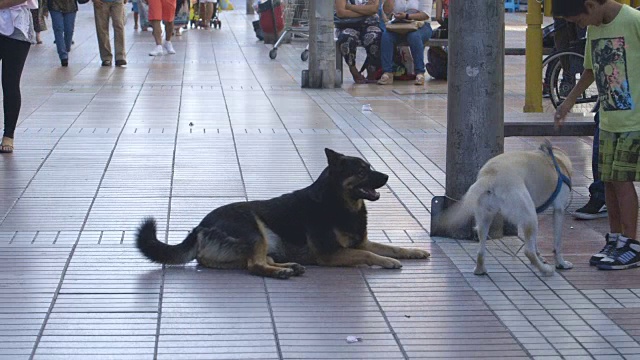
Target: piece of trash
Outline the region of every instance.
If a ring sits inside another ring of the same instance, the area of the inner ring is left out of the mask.
[[[574,229],[574,227],[572,226],[570,226],[570,229]]]
[[[362,105],[362,111],[372,111],[372,108],[370,104],[366,104]]]
[[[195,123],[191,122],[189,124],[190,127],[194,126],[194,124]]]
[[[362,338],[354,336],[347,336],[346,340],[348,344],[349,343],[354,343],[361,342],[362,340]]]
[[[411,316],[409,315],[403,315],[407,318],[411,318]]]

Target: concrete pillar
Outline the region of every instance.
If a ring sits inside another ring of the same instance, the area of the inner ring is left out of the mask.
[[[503,152],[504,146],[504,0],[493,1],[481,0],[450,1],[448,75],[447,143],[446,156],[446,198],[451,199],[460,199],[476,179],[479,169],[491,158]],[[473,239],[474,233],[470,224],[449,237]]]
[[[334,1],[328,0],[310,0],[309,5],[309,68],[302,75],[302,87],[317,88],[336,88],[336,78],[334,30]]]
[[[254,0],[246,0],[246,14],[251,15],[252,15],[256,12],[255,11],[253,7]]]

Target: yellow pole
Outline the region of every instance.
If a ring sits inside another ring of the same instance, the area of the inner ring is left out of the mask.
[[[529,0],[528,2],[526,40],[526,63],[525,86],[525,99],[524,112],[543,112],[542,101],[542,57],[543,53],[542,42],[542,12],[541,3],[535,0]]]
[[[544,0],[544,16],[551,17],[552,15],[552,0]]]
[[[628,5],[631,5],[631,0],[616,0],[620,3]]]

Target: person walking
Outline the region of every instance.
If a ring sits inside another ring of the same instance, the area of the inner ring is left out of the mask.
[[[0,0],[0,61],[2,66],[1,79],[3,94],[4,124],[4,131],[0,147],[0,153],[12,153],[14,149],[14,134],[21,106],[20,82],[22,73],[31,45],[36,43],[36,37],[30,10],[38,8],[37,0]]]
[[[46,0],[48,1],[47,5],[51,18],[57,50],[62,67],[67,67],[69,55],[68,54],[71,50],[75,25],[75,21],[78,8],[76,0]]]
[[[175,54],[175,51],[171,42],[171,38],[173,34],[174,27],[173,22],[175,17],[175,13],[177,2],[176,0],[147,0],[149,7],[148,17],[151,24],[156,45],[153,50],[148,54],[151,56],[158,56],[163,55],[165,50],[169,54]],[[161,21],[163,21],[165,26],[165,41],[163,45],[162,41],[162,34]]]
[[[100,56],[102,61],[102,66],[111,66],[113,57],[110,44],[109,23],[111,18],[112,26],[114,31],[115,65],[119,67],[127,64],[126,59],[124,29],[125,25],[125,20],[124,9],[126,0],[93,0],[95,22]]]

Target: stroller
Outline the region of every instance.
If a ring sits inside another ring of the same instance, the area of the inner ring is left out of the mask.
[[[191,28],[203,28],[203,18],[204,14],[201,14],[201,5],[207,4],[206,3],[196,0],[195,4],[191,7],[190,11],[189,22]],[[222,24],[217,15],[218,7],[218,2],[214,0],[213,5],[213,10],[212,17],[210,21],[209,27],[220,29]]]

